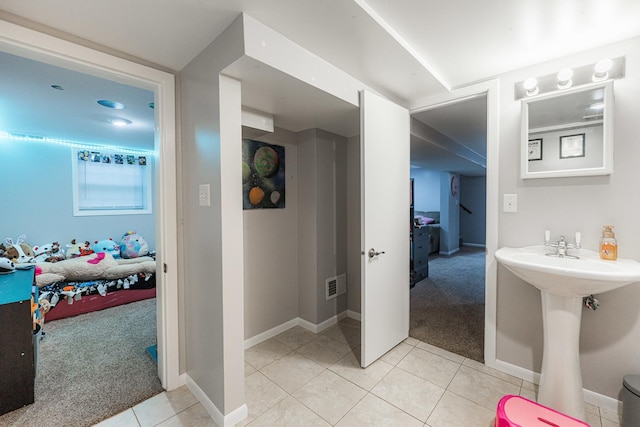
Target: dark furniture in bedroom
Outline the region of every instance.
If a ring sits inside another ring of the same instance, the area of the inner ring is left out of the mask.
[[[412,263],[413,267],[412,278],[412,285],[428,277],[429,269],[428,263],[429,247],[429,236],[427,227],[413,227],[412,250]]]
[[[35,371],[33,336],[33,320],[31,308],[31,299],[33,286],[34,268],[26,270],[17,270],[12,273],[0,275],[0,415],[20,408],[34,402],[34,387]]]
[[[414,287],[416,283],[428,277],[429,236],[427,227],[416,226],[414,216],[414,180],[411,178],[410,203],[410,277],[410,288]]]

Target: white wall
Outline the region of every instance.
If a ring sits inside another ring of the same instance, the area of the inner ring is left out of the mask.
[[[471,211],[471,215],[460,207],[460,236],[464,245],[469,244],[483,246],[486,244],[486,176],[463,176],[460,177],[460,205],[465,207]]]
[[[518,193],[518,213],[499,213],[499,246],[523,246],[543,243],[544,229],[550,229],[555,240],[561,233],[571,237],[576,231],[582,232],[582,243],[585,248],[596,250],[602,224],[616,225],[620,257],[640,260],[640,246],[637,242],[640,230],[637,212],[640,208],[640,195],[633,187],[638,181],[638,172],[640,121],[636,118],[640,107],[640,37],[513,72],[500,76],[500,156],[499,193]],[[612,176],[521,180],[519,170],[520,148],[520,103],[513,98],[514,84],[528,77],[553,73],[564,67],[573,67],[593,63],[605,57],[616,57],[626,55],[626,77],[615,81],[614,170]],[[638,340],[640,336],[640,284],[633,284],[624,288],[599,295],[601,305],[597,312],[584,310],[580,344],[584,388],[619,400],[623,375],[631,373],[637,374],[640,367]],[[542,322],[539,292],[500,266],[498,270],[497,358],[523,368],[539,372],[542,354]]]
[[[410,175],[414,180],[414,211],[440,211],[440,172],[419,168],[412,168],[410,171]]]
[[[41,245],[57,241],[63,246],[73,239],[91,242],[111,238],[118,243],[123,234],[130,230],[136,230],[148,243],[151,250],[156,249],[155,236],[155,206],[153,214],[135,215],[73,216],[72,172],[71,174],[72,149],[69,147],[44,143],[35,143],[8,141],[0,141],[0,162],[5,184],[2,191],[2,209],[0,209],[0,242],[4,243],[5,238],[10,237],[15,241],[19,235],[26,234],[27,242],[32,246]]]

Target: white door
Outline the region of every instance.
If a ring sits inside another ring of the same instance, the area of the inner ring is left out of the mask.
[[[368,366],[396,345],[408,337],[409,325],[410,203],[410,116],[407,110],[366,90],[360,93],[361,123],[361,221],[362,227],[361,248],[362,252],[361,269],[362,286],[361,317],[361,367]]]

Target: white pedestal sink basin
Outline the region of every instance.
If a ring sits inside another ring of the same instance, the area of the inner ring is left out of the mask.
[[[545,255],[555,249],[543,245],[518,248],[504,247],[496,251],[495,258],[518,277],[541,290],[543,317],[544,339],[543,358],[538,397],[538,402],[578,419],[585,420],[583,393],[579,356],[579,336],[583,297],[612,290],[640,280],[640,262],[621,258],[616,261],[601,260],[597,252],[584,249],[574,250],[572,254],[580,255],[580,259],[554,257]]]

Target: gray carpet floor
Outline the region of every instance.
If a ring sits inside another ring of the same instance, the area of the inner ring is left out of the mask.
[[[411,289],[410,316],[410,336],[438,347],[480,362],[484,362],[484,305],[485,253],[483,248],[462,247],[461,251],[451,256],[432,255],[429,259],[429,277],[419,282]]]
[[[35,384],[35,403],[0,417],[0,426],[52,426],[79,427],[90,426],[122,411],[163,391],[157,375],[157,365],[146,352],[146,348],[156,342],[155,298],[69,318],[44,323],[45,338],[40,342],[40,359]]]

